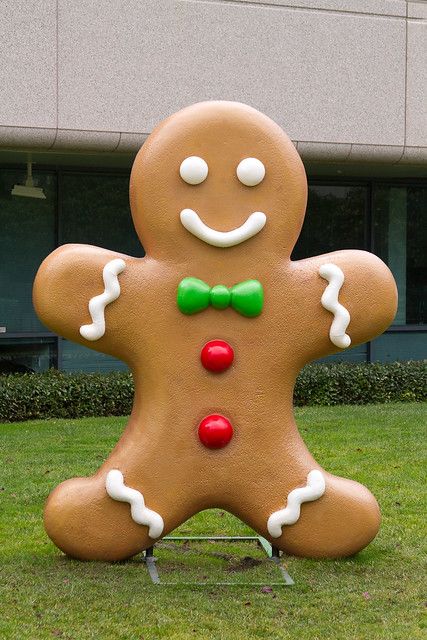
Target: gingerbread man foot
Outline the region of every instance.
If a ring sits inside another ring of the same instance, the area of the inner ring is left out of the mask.
[[[287,554],[315,558],[337,558],[353,555],[365,547],[377,534],[380,524],[380,511],[374,496],[362,485],[356,482],[315,470],[325,480],[322,494],[322,480],[312,480],[312,487],[297,488],[289,494],[286,508],[281,511],[273,513],[268,520],[267,529],[273,543]],[[303,500],[304,504],[298,505],[298,492],[309,494],[309,500]],[[309,475],[316,473],[312,470]]]
[[[62,483],[51,493],[45,507],[44,520],[46,530],[49,536],[60,549],[72,557],[84,560],[118,561],[132,556],[153,544],[160,528],[152,525],[151,530],[146,526],[142,526],[130,517],[129,506],[113,500],[108,496],[105,486],[105,477],[100,476],[95,478],[76,478]]]

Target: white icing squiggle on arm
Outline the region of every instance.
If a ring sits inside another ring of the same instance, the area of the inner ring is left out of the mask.
[[[288,496],[286,508],[275,512],[269,517],[267,524],[268,531],[271,537],[276,538],[282,536],[282,527],[285,525],[291,525],[296,523],[300,517],[301,505],[302,503],[314,501],[319,498],[324,494],[326,485],[323,474],[318,470],[312,470],[307,477],[307,486],[295,489],[290,492]]]
[[[147,508],[142,494],[138,490],[127,487],[124,483],[124,479],[123,475],[118,469],[108,471],[106,479],[106,490],[108,495],[115,500],[129,503],[131,508],[131,518],[138,524],[149,526],[148,532],[151,539],[159,538],[163,532],[164,524],[162,517],[156,512]]]
[[[324,308],[334,314],[334,319],[330,327],[329,336],[332,343],[343,349],[349,347],[351,343],[351,337],[345,332],[350,321],[350,315],[347,309],[339,303],[338,298],[339,293],[344,281],[344,273],[337,265],[329,263],[322,265],[319,269],[320,276],[329,282],[321,298],[321,303]]]
[[[80,333],[82,337],[89,341],[95,341],[102,337],[105,333],[105,315],[104,313],[106,305],[116,300],[120,294],[120,286],[117,275],[125,269],[125,262],[121,259],[113,259],[104,266],[103,273],[103,279],[105,288],[103,293],[90,299],[89,304],[89,311],[93,322],[89,325],[82,325],[80,328]]]

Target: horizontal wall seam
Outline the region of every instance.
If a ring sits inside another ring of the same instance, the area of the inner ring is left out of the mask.
[[[80,129],[68,128],[46,127],[19,125],[0,124],[0,129],[33,130],[37,130],[41,131],[52,132],[56,131],[65,132],[69,131],[75,133],[88,133],[111,134],[117,135],[120,134],[143,135],[150,135],[149,132],[134,131],[130,131],[122,130],[124,131],[114,130],[98,130]]]
[[[30,131],[51,132],[57,132],[64,133],[69,132],[74,134],[79,133],[84,134],[98,134],[107,135],[111,134],[113,136],[130,134],[128,135],[149,136],[151,132],[140,131],[114,130],[103,130],[60,128],[56,129],[55,127],[41,127],[21,126],[0,124],[0,136],[2,129],[14,129],[17,131],[26,130]],[[342,146],[352,144],[369,147],[376,146],[383,148],[391,148],[400,147],[403,145],[397,144],[378,144],[373,142],[365,143],[357,142],[357,143],[346,140],[344,141],[335,141],[298,139],[292,139],[295,144],[298,142],[306,144],[327,145]],[[409,145],[413,148],[427,148],[427,146],[421,145]]]
[[[21,127],[0,125],[0,148],[11,150],[24,150],[28,151],[40,149],[44,151],[55,150],[67,150],[75,152],[93,151],[103,153],[124,153],[119,149],[125,135],[131,135],[143,137],[149,137],[149,132],[109,131],[47,128],[41,127]],[[411,151],[419,151],[420,160],[411,162],[408,164],[423,164],[427,162],[422,156],[427,153],[427,146],[421,145],[395,145],[383,144],[308,140],[293,140],[294,145],[298,147],[303,158],[334,161],[334,156],[339,156],[338,160],[345,163],[354,161],[352,156],[366,149],[367,154],[363,161],[369,162],[379,160],[385,164],[397,164]],[[136,152],[141,146],[140,142],[133,144],[129,142],[127,153]],[[399,151],[399,159],[386,156],[392,154],[393,150]],[[305,148],[301,145],[313,145],[314,149]],[[372,161],[369,157],[370,148],[372,152]],[[46,141],[40,141],[44,133]],[[343,149],[341,153],[337,153],[339,149]],[[380,158],[383,152],[385,157]],[[61,143],[57,144],[60,137]],[[79,141],[79,133],[82,139]],[[349,146],[349,150],[344,149]]]
[[[178,0],[178,2],[193,4],[215,4],[235,6],[242,6],[250,8],[285,9],[291,9],[306,12],[327,13],[356,16],[364,16],[406,20],[406,16],[405,12],[399,13],[379,13],[363,11],[352,11],[344,9],[321,8],[315,6],[309,7],[285,3],[271,3],[267,1],[261,2],[253,2],[245,0]]]

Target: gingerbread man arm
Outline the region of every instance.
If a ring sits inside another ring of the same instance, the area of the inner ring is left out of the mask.
[[[301,323],[304,346],[301,353],[305,362],[339,352],[348,347],[366,342],[381,334],[393,321],[397,307],[397,288],[393,277],[387,266],[376,256],[368,252],[355,250],[341,250],[292,263],[292,270],[304,292]],[[313,322],[313,318],[318,318],[317,322]],[[310,325],[309,331],[306,324]]]
[[[124,294],[123,290],[133,258],[111,251],[89,245],[69,244],[60,247],[48,256],[41,265],[36,276],[33,288],[33,302],[37,313],[42,322],[54,332],[70,340],[91,348],[124,359],[123,342],[120,336],[125,320],[125,314],[118,312]]]

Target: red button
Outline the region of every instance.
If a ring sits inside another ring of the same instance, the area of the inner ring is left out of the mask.
[[[233,428],[230,422],[223,416],[216,414],[205,417],[200,424],[198,430],[199,437],[202,443],[209,449],[218,449],[227,445],[230,441],[233,435]]]
[[[234,352],[231,346],[226,342],[222,340],[212,340],[205,344],[201,352],[201,360],[203,365],[207,370],[218,373],[223,372],[231,366],[234,358]]]

